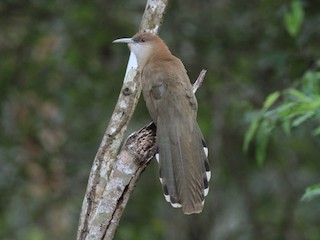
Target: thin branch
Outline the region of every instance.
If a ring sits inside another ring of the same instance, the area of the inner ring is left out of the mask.
[[[202,85],[205,75],[207,71],[208,70],[202,69],[197,79],[193,85],[193,93],[196,93],[197,89]]]

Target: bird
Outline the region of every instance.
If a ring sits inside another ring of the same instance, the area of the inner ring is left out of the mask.
[[[115,43],[127,43],[131,51],[136,56],[140,76],[143,96],[149,113],[157,128],[156,133],[156,144],[157,148],[155,156],[159,164],[159,175],[165,199],[175,208],[181,208],[184,214],[190,214],[199,213],[203,210],[205,199],[209,191],[209,182],[211,175],[208,158],[208,149],[197,121],[197,113],[198,105],[197,100],[193,92],[191,83],[186,70],[181,60],[173,55],[165,43],[158,35],[148,32],[140,32],[129,38],[123,38],[112,41]]]

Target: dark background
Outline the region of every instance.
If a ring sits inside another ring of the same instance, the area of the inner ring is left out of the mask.
[[[297,128],[288,136],[280,129],[273,132],[268,145],[264,165],[258,166],[255,157],[255,144],[251,145],[247,154],[242,149],[244,136],[249,127],[254,115],[262,106],[264,99],[272,92],[290,87],[308,70],[313,68],[320,55],[320,1],[302,1],[305,18],[298,34],[295,38],[288,33],[283,17],[288,11],[291,1],[267,0],[254,1],[236,0],[176,0],[169,3],[160,34],[174,54],[183,60],[192,82],[196,79],[202,67],[208,70],[204,83],[197,93],[199,108],[198,120],[207,141],[213,175],[204,211],[201,215],[186,216],[165,202],[158,178],[158,171],[155,161],[150,164],[140,180],[121,220],[115,239],[133,240],[166,239],[215,239],[219,240],[236,239],[298,239],[320,239],[319,201],[304,202],[300,200],[307,186],[319,182],[319,138],[310,134],[311,129],[308,123]],[[80,210],[92,162],[115,104],[123,79],[129,53],[127,46],[111,44],[114,39],[132,36],[138,29],[146,1],[58,0],[45,1],[37,0],[0,0],[0,239],[20,239],[31,240],[54,239],[75,239]],[[150,121],[142,98],[128,128],[128,133],[138,129]]]

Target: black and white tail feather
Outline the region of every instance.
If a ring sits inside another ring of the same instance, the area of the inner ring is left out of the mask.
[[[159,165],[159,174],[165,199],[175,208],[182,208],[184,213],[187,214],[198,213],[202,211],[205,199],[209,191],[209,183],[211,176],[208,159],[208,150],[197,123],[195,122],[194,128],[197,133],[191,136],[198,136],[201,138],[188,140],[184,138],[184,132],[179,130],[179,125],[176,129],[176,134],[169,134],[173,132],[171,127],[171,132],[166,132],[165,127],[158,121],[157,142],[158,145],[155,157]],[[166,152],[162,152],[161,149],[166,149]]]

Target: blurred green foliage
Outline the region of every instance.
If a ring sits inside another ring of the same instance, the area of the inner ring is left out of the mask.
[[[213,176],[203,214],[194,216],[186,216],[166,203],[162,195],[156,163],[150,165],[140,180],[121,220],[115,239],[175,239],[291,239],[319,239],[319,203],[316,199],[308,202],[299,201],[306,188],[319,182],[319,114],[316,108],[313,115],[309,107],[318,102],[319,79],[317,62],[320,58],[319,38],[320,4],[316,1],[285,1],[178,0],[170,1],[160,34],[175,55],[182,59],[193,82],[202,68],[208,69],[204,83],[197,93],[199,108],[198,119],[208,144]],[[49,1],[29,0],[2,0],[0,4],[0,210],[0,239],[75,239],[80,210],[92,162],[117,99],[129,54],[127,48],[110,44],[115,38],[131,36],[137,31],[146,1],[56,0]],[[143,126],[150,119],[141,100],[130,125],[129,133]],[[244,135],[258,116],[261,116],[250,138],[246,138],[247,153],[243,153]],[[293,115],[278,107],[292,102],[296,107],[288,106]],[[255,165],[258,151],[264,164],[260,169]],[[252,141],[261,130],[262,152],[260,142]]]
[[[308,121],[313,121],[315,126],[313,131],[313,135],[318,136],[320,135],[320,128],[319,124],[320,116],[320,61],[318,61],[315,66],[315,70],[308,70],[303,76],[295,85],[298,85],[298,89],[294,88],[288,88],[279,93],[279,91],[274,92],[268,96],[264,102],[263,107],[257,114],[245,136],[244,146],[244,150],[248,152],[249,143],[255,138],[257,146],[256,155],[257,162],[261,165],[265,158],[267,143],[268,139],[277,126],[281,125],[284,131],[289,136],[292,128],[295,128]],[[283,97],[277,107],[271,108],[280,97]]]
[[[319,138],[320,132],[320,60],[316,64],[315,70],[308,70],[303,76],[295,85],[298,85],[298,89],[294,88],[284,89],[281,94],[277,91],[269,95],[264,102],[263,107],[257,114],[257,115],[253,120],[249,129],[245,134],[244,149],[247,153],[249,146],[249,144],[254,138],[257,146],[256,151],[256,159],[259,165],[262,165],[266,157],[267,142],[274,131],[277,131],[277,127],[281,126],[289,138],[293,128],[297,127],[302,128],[302,123],[307,123],[315,128],[310,133]],[[312,200],[320,195],[320,184],[316,184],[307,188],[301,200]],[[277,107],[270,109],[271,107],[281,96],[283,98]],[[310,127],[305,129],[307,130],[311,128]]]

